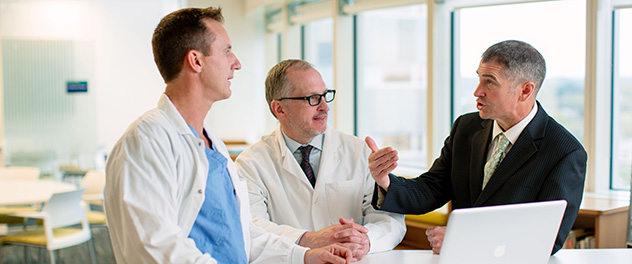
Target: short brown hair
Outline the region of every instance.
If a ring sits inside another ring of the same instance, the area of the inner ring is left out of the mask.
[[[308,62],[302,60],[292,59],[288,59],[280,62],[270,69],[266,78],[265,83],[265,93],[268,106],[273,115],[276,117],[273,110],[272,111],[271,103],[273,100],[277,100],[283,97],[289,96],[290,92],[294,89],[293,85],[289,79],[288,80],[287,72],[292,69],[309,69],[314,67]]]
[[[175,11],[169,14],[162,19],[155,30],[152,39],[152,44],[154,59],[165,82],[168,82],[176,78],[182,69],[182,63],[187,53],[191,50],[197,50],[209,56],[211,51],[210,47],[215,37],[215,33],[208,29],[203,20],[207,18],[222,23],[224,19],[221,13],[221,8],[210,8],[188,8]]]

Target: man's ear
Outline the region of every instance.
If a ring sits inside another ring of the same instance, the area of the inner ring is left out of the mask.
[[[191,50],[186,54],[185,59],[185,66],[189,68],[195,72],[198,73],[202,71],[202,58],[203,54],[200,52],[196,50]]]
[[[535,89],[535,85],[533,81],[529,81],[522,83],[519,88],[520,88],[520,100],[523,101],[524,101],[530,98],[533,94],[534,97],[536,92]]]
[[[271,108],[274,114],[277,118],[278,119],[285,116],[285,112],[286,110],[282,102],[278,100],[274,100],[269,104],[271,104]]]

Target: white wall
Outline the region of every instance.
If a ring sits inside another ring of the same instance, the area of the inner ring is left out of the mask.
[[[179,0],[134,0],[130,1],[122,0],[104,0],[95,2],[95,17],[92,18],[95,43],[96,66],[97,126],[97,139],[99,144],[103,146],[107,153],[131,123],[143,113],[156,106],[159,98],[164,89],[165,85],[154,62],[151,44],[151,38],[155,28],[163,16],[179,8]]]
[[[197,7],[221,6],[225,17],[225,26],[233,43],[235,53],[240,60],[243,68],[236,72],[232,85],[233,94],[231,98],[214,105],[206,120],[212,130],[225,140],[241,140],[256,141],[264,132],[264,122],[267,111],[264,94],[264,81],[267,70],[265,63],[263,17],[263,8],[247,11],[242,0],[192,1],[178,0],[0,0],[0,37],[35,39],[77,40],[93,42],[95,58],[95,79],[89,86],[96,96],[97,143],[107,153],[132,122],[142,114],[155,106],[165,86],[154,62],[151,46],[151,37],[154,29],[163,16],[184,6]]]
[[[231,86],[232,92],[231,98],[214,104],[206,119],[207,125],[220,137],[225,140],[246,140],[250,142],[257,141],[261,135],[268,133],[265,128],[266,115],[270,115],[265,101],[264,82],[268,69],[265,64],[265,40],[263,22],[263,8],[247,11],[243,0],[188,0],[188,6],[195,7],[220,6],[225,19],[224,25],[233,44],[233,49],[243,68],[235,73]]]

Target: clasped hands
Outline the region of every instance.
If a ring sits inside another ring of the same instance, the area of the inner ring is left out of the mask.
[[[307,252],[305,259],[305,263],[348,263],[360,260],[367,254],[370,248],[370,243],[368,235],[368,229],[361,225],[354,223],[353,219],[349,219],[339,218],[340,224],[330,226],[314,232],[306,232],[299,241],[299,245],[314,249]]]

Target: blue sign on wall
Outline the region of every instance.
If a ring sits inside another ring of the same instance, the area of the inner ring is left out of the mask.
[[[72,93],[83,92],[83,93],[87,92],[87,81],[67,81],[66,85],[67,87],[67,91],[68,93]]]

